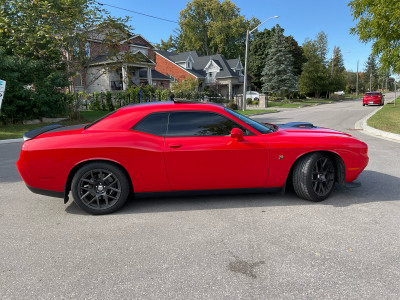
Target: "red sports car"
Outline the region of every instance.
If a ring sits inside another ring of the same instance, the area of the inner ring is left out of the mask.
[[[220,105],[201,103],[153,102],[125,106],[91,124],[65,127],[52,125],[26,133],[17,167],[28,188],[37,193],[63,197],[66,203],[71,190],[75,202],[84,210],[93,214],[104,214],[113,212],[120,208],[133,193],[199,190],[262,188],[284,188],[290,183],[299,197],[313,201],[322,201],[330,195],[336,182],[343,185],[356,179],[368,163],[367,145],[348,134],[314,126],[310,123],[290,123],[282,125],[262,124]]]
[[[376,104],[380,106],[384,105],[384,96],[381,92],[377,91],[375,92],[367,92],[363,97],[363,106],[372,104]]]

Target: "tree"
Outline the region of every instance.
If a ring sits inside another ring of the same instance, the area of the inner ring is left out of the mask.
[[[327,91],[329,82],[329,70],[327,66],[326,56],[327,52],[327,37],[324,32],[320,32],[315,40],[306,40],[303,46],[304,55],[307,61],[303,66],[303,70],[299,78],[299,90],[303,93],[314,93],[315,97],[319,97],[322,92]]]
[[[354,20],[359,20],[356,26],[350,29],[350,33],[358,35],[360,40],[366,43],[368,42],[372,42],[372,54],[376,56],[380,56],[381,67],[385,70],[391,69],[395,72],[400,72],[400,31],[398,25],[398,21],[400,18],[400,8],[399,1],[395,0],[380,1],[362,0],[352,0],[349,4]]]
[[[278,26],[274,26],[271,30],[265,29],[263,31],[254,33],[250,43],[248,64],[249,72],[253,78],[252,83],[257,87],[261,89],[263,84],[261,80],[263,71],[265,66],[265,63],[268,59],[268,54],[267,50],[270,49],[271,40],[275,33]],[[301,74],[302,66],[305,61],[302,48],[292,36],[284,36],[286,48],[288,49],[293,59],[293,75],[297,77]],[[280,27],[278,28],[282,29],[284,33],[284,30]]]
[[[250,44],[249,51],[248,69],[253,78],[252,83],[257,87],[261,89],[263,84],[262,80],[261,80],[266,61],[267,61],[268,51],[271,45],[271,39],[273,35],[272,30],[265,29],[260,32],[255,32]]]
[[[202,55],[209,55],[217,53],[224,55],[227,59],[243,56],[246,34],[246,30],[259,24],[258,20],[254,18],[247,20],[240,14],[240,10],[235,4],[228,0],[221,2],[218,0],[193,0],[188,2],[186,8],[180,12],[179,23],[179,28],[176,35],[172,36],[166,41],[161,40],[160,44],[164,50],[170,50],[176,49],[178,52],[196,50]]]
[[[27,0],[9,0],[0,2],[0,48],[9,60],[26,62],[20,65],[21,69],[17,70],[20,74],[29,74],[30,70],[28,66],[33,65],[38,66],[32,71],[36,75],[23,78],[19,76],[14,76],[10,73],[2,78],[8,81],[7,86],[28,86],[32,87],[28,93],[19,94],[18,98],[11,101],[5,101],[5,105],[13,106],[3,110],[9,114],[2,118],[14,119],[23,115],[34,117],[39,117],[56,114],[62,112],[54,110],[55,107],[64,107],[65,88],[69,87],[68,81],[77,71],[81,70],[90,63],[87,53],[86,45],[88,37],[93,34],[94,29],[103,30],[103,40],[114,47],[116,38],[115,32],[119,33],[118,39],[122,37],[120,33],[128,33],[126,26],[121,22],[123,19],[112,18],[101,9],[96,1],[90,0],[67,0],[49,1]],[[31,110],[32,100],[37,101],[37,107],[43,108]],[[15,110],[15,103],[26,103]],[[5,98],[13,95],[7,92]],[[21,113],[21,109],[25,109],[26,113]],[[12,113],[18,111],[18,116]],[[30,82],[25,81],[30,78]]]
[[[267,60],[264,67],[262,81],[263,83],[262,90],[266,92],[280,93],[282,97],[285,92],[290,93],[297,90],[297,79],[294,75],[293,66],[293,58],[288,48],[286,40],[283,34],[283,30],[278,24],[272,38],[270,47],[267,51]]]
[[[378,83],[379,75],[378,68],[375,56],[372,54],[370,54],[367,61],[365,65],[365,78],[369,78],[368,79],[365,83],[365,90],[371,90],[369,91],[376,90],[378,87]]]
[[[331,71],[331,76],[329,86],[329,90],[332,92],[337,91],[341,91],[345,90],[346,86],[346,71],[344,65],[343,57],[340,48],[335,46],[334,49],[332,58],[330,63]]]
[[[297,41],[291,35],[289,36],[285,36],[287,47],[290,53],[293,58],[293,73],[296,77],[300,75],[301,74],[303,65],[306,61],[304,56],[302,47],[300,46],[299,45]]]

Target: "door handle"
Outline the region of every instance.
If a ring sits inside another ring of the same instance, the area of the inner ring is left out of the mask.
[[[179,148],[183,145],[181,144],[170,144],[169,147],[172,148]]]

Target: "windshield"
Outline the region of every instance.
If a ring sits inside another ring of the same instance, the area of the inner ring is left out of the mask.
[[[366,94],[366,95],[373,96],[380,95],[380,93],[376,92],[369,92],[367,93]]]
[[[260,132],[264,134],[269,133],[275,132],[277,129],[277,127],[272,125],[267,124],[263,124],[255,121],[238,113],[227,108],[225,108],[225,112],[226,111],[232,115],[239,119],[248,125]]]

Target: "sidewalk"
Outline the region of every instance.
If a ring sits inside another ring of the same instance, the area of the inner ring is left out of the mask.
[[[371,117],[381,109],[384,107],[382,105],[380,108],[374,111],[362,119],[356,122],[355,125],[355,129],[359,129],[363,130],[363,133],[376,137],[385,139],[391,141],[400,143],[400,135],[398,134],[388,132],[377,129],[367,125],[367,120]]]

